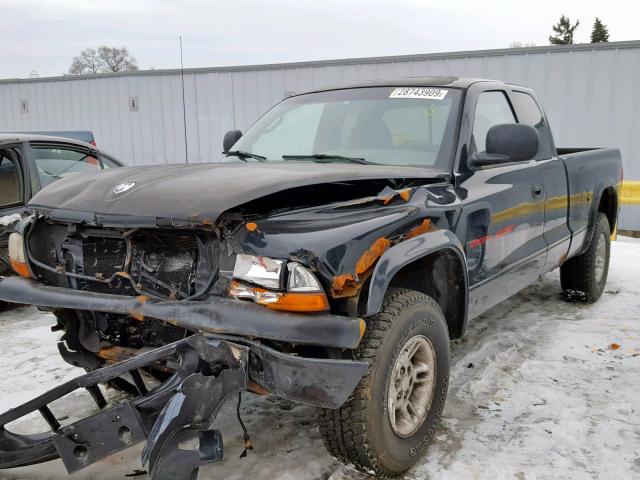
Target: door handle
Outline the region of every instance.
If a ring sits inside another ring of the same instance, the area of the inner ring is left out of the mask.
[[[535,198],[540,197],[543,193],[543,186],[540,184],[533,184],[531,188],[532,197]]]

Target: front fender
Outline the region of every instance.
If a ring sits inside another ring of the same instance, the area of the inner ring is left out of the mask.
[[[468,300],[468,279],[465,256],[463,247],[457,236],[448,230],[437,230],[420,235],[396,245],[385,252],[377,263],[370,281],[369,292],[367,304],[366,315],[373,315],[380,310],[384,296],[394,276],[405,266],[434,252],[447,249],[455,253],[461,263],[464,274],[465,314],[466,319]]]

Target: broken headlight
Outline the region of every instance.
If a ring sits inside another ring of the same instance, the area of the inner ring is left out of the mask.
[[[267,257],[240,254],[237,255],[233,273],[234,278],[247,281],[271,289],[280,289],[282,284],[282,280],[284,261],[272,259]]]
[[[234,279],[230,286],[229,294],[234,297],[253,300],[254,302],[274,309],[305,312],[318,311],[325,311],[329,309],[328,300],[319,282],[313,273],[297,262],[287,262],[286,274],[287,278],[285,279],[284,261],[264,257],[260,257],[241,254],[237,256],[233,275]],[[281,291],[286,282],[286,292]],[[259,285],[267,288],[261,288],[254,285]]]

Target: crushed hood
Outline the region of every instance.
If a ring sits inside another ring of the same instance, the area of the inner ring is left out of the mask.
[[[216,220],[222,212],[258,198],[292,188],[328,183],[372,179],[435,179],[445,177],[445,173],[421,168],[374,165],[358,165],[335,163],[291,162],[247,163],[234,163],[179,165],[169,165],[111,169],[67,178],[52,184],[35,195],[30,203],[30,207],[91,213],[91,214],[164,218],[208,223]]]

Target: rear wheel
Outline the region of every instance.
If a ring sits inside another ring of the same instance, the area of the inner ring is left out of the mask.
[[[319,426],[325,445],[331,454],[344,463],[352,464],[360,470],[386,478],[398,476],[411,467],[430,443],[436,423],[442,412],[447,394],[449,371],[449,336],[444,314],[433,299],[417,291],[402,289],[389,289],[380,312],[371,319],[364,337],[356,352],[358,358],[369,362],[369,370],[347,402],[337,410],[319,409]]]
[[[561,286],[566,298],[572,301],[580,301],[592,303],[598,300],[602,294],[607,280],[610,256],[610,226],[605,213],[599,212],[593,230],[592,235],[588,249],[583,254],[570,259],[561,266]]]

